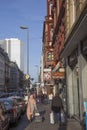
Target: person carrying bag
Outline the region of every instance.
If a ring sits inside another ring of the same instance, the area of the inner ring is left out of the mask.
[[[66,114],[65,114],[64,110],[61,110],[61,125],[65,125],[67,120],[66,118]]]
[[[58,93],[56,93],[52,100],[51,109],[53,111],[54,115],[54,121],[56,124],[57,122],[59,126],[61,123],[61,111],[63,108],[62,102],[61,98],[60,98]]]
[[[54,118],[54,112],[52,110],[50,113],[50,124],[54,124],[55,123]]]
[[[38,110],[37,111],[36,100],[34,98],[33,94],[31,94],[29,100],[28,99],[27,110],[27,117],[30,122],[31,122],[35,115],[35,114]]]

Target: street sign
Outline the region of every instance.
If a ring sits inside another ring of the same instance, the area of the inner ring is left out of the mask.
[[[26,78],[27,79],[29,79],[29,75],[27,73]]]

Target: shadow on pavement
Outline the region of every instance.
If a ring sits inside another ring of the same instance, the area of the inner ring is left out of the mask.
[[[42,122],[46,121],[45,120],[45,117],[44,116],[46,112],[46,110],[41,110],[43,111],[39,111],[40,114],[42,118]]]
[[[46,110],[41,110],[43,111],[39,111],[41,115],[44,115],[46,112]]]
[[[67,125],[62,125],[60,126],[59,126],[58,130],[67,130]]]

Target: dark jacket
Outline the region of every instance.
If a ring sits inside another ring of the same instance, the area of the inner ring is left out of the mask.
[[[57,96],[54,97],[52,101],[51,107],[52,111],[56,112],[54,113],[59,113],[63,107],[61,98],[57,95]]]

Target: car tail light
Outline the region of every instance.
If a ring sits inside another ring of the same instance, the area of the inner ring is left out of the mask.
[[[10,112],[14,114],[14,109],[10,109]]]
[[[12,114],[16,117],[17,115],[16,111],[13,109],[11,109],[10,112]]]

